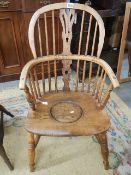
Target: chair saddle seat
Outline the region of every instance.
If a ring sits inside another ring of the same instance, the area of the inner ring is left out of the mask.
[[[45,95],[44,98],[39,99],[41,100],[37,103],[36,110],[34,111],[30,110],[28,113],[27,122],[26,120],[25,128],[30,132],[34,132],[32,133],[40,135],[59,136],[67,136],[72,135],[76,136],[85,135],[91,135],[100,133],[105,131],[109,128],[110,124],[109,118],[108,117],[102,110],[98,109],[95,103],[95,99],[87,93],[79,92],[60,92],[58,93],[52,93]]]

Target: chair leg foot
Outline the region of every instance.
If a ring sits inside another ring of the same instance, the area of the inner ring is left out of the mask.
[[[33,133],[29,133],[28,136],[28,154],[29,164],[30,170],[32,173],[35,169],[35,145],[34,134]]]
[[[1,157],[2,157],[9,168],[11,170],[15,169],[14,168],[11,163],[8,157],[7,156],[7,155],[3,146],[4,145],[0,145],[0,153]]]
[[[109,169],[109,165],[108,158],[109,154],[107,140],[106,132],[98,134],[97,133],[96,137],[99,143],[100,143],[102,156],[103,157],[103,161],[105,170],[108,170]]]

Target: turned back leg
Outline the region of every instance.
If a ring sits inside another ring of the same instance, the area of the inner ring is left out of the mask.
[[[107,140],[106,132],[98,134],[97,133],[96,137],[99,143],[100,143],[102,156],[103,158],[104,167],[107,171],[109,169],[109,165],[108,158],[109,154]]]

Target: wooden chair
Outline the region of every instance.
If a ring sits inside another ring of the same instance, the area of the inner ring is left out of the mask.
[[[6,152],[3,145],[4,133],[3,119],[3,115],[4,113],[10,116],[10,117],[14,117],[14,115],[13,115],[8,111],[1,105],[0,106],[0,153],[1,157],[2,157],[9,168],[11,170],[15,169],[14,168],[11,163],[8,157],[7,156]]]
[[[104,162],[105,169],[108,169],[108,152],[106,132],[110,126],[110,122],[108,117],[102,110],[109,99],[111,90],[119,86],[119,84],[113,72],[107,63],[97,57],[92,56],[94,52],[95,40],[98,26],[99,28],[99,33],[101,37],[99,38],[97,55],[100,55],[104,39],[104,28],[103,23],[99,15],[90,7],[78,4],[72,4],[63,3],[59,4],[55,4],[43,7],[34,14],[31,20],[29,30],[29,41],[35,59],[27,63],[23,69],[21,74],[19,88],[25,91],[27,101],[29,102],[30,108],[26,122],[25,127],[28,132],[28,145],[29,143],[28,151],[30,171],[34,171],[35,165],[35,149],[41,136],[72,136],[95,135],[101,146],[101,150]],[[82,11],[82,20],[78,53],[77,55],[71,54],[70,48],[72,36],[72,26],[78,9]],[[63,49],[62,53],[57,54],[55,43],[56,42],[55,31],[55,25],[54,20],[56,10],[58,15],[59,14],[63,29],[62,35],[63,43]],[[85,55],[81,55],[81,46],[83,23],[86,13],[88,13],[90,17],[90,21],[88,31],[86,50]],[[52,21],[52,29],[53,43],[52,41],[53,54],[49,55],[47,28],[46,16],[48,11],[50,12],[50,18]],[[41,31],[39,27],[39,17],[44,14],[45,28],[45,42],[47,55],[43,56],[42,50]],[[91,23],[92,18],[97,19],[94,33],[94,37],[91,48],[91,56],[87,55],[89,43]],[[38,27],[39,35],[38,35],[41,57],[37,58],[37,53],[35,47],[34,37],[35,23]],[[79,80],[80,63],[83,62],[82,83]],[[77,62],[76,68],[76,72],[71,70],[71,65],[74,60]],[[85,78],[86,65],[89,65],[89,69],[88,78]],[[93,73],[93,66],[98,70]],[[59,64],[61,64],[61,68],[57,69]],[[108,78],[108,84],[104,83]],[[58,74],[59,70],[61,71],[61,75]]]

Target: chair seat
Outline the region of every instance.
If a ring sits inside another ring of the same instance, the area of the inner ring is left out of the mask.
[[[59,136],[66,136],[73,135],[71,136],[91,135],[100,133],[105,131],[109,128],[110,124],[110,122],[108,116],[100,109],[96,106],[95,99],[87,93],[79,92],[57,92],[59,93],[52,92],[54,93],[46,94],[43,99],[42,97],[40,100],[41,101],[37,103],[36,109],[35,111],[29,110],[28,115],[26,122],[25,127],[28,131],[38,135]]]

